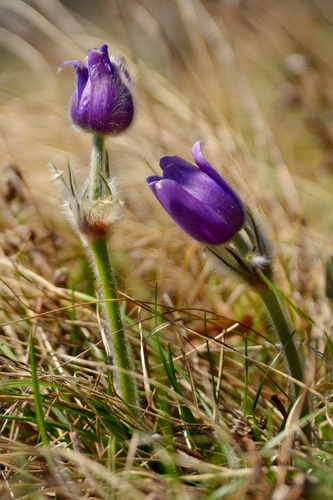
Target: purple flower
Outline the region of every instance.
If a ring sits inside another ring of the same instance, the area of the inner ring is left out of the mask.
[[[202,154],[200,142],[196,142],[192,149],[192,155],[198,167],[177,156],[171,156],[163,157],[160,161],[160,165],[163,171],[163,177],[152,176],[147,179],[150,188],[163,207],[181,228],[198,241],[210,245],[216,245],[224,243],[231,239],[244,225],[245,214],[242,202],[231,188],[213,168]]]
[[[122,132],[131,124],[134,112],[134,107],[131,93],[132,87],[129,75],[125,66],[125,61],[123,57],[117,58],[113,57],[109,58],[107,45],[103,45],[100,49],[95,49],[88,51],[86,67],[81,61],[66,61],[59,66],[72,65],[76,72],[76,90],[71,101],[71,117],[74,124],[86,131],[104,134],[110,134]]]

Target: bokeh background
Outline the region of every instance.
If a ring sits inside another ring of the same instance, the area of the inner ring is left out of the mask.
[[[33,232],[36,245],[46,251],[49,277],[60,266],[69,266],[75,286],[82,290],[89,286],[85,278],[84,256],[80,254],[78,237],[69,230],[61,209],[61,195],[51,181],[50,162],[66,171],[67,161],[75,166],[78,177],[84,181],[89,163],[91,136],[74,130],[68,116],[68,103],[74,87],[74,71],[68,66],[58,73],[58,64],[65,60],[84,60],[87,50],[107,43],[110,51],[126,57],[136,88],[136,116],[132,128],[120,137],[108,139],[111,166],[123,189],[127,210],[110,243],[121,289],[139,299],[151,299],[157,282],[176,306],[199,305],[217,307],[220,313],[236,314],[230,308],[243,288],[227,292],[200,258],[201,247],[193,242],[164,214],[146,186],[145,178],[158,170],[159,158],[166,154],[176,154],[191,160],[190,149],[196,140],[203,140],[205,154],[211,162],[239,191],[251,205],[261,209],[275,246],[277,256],[281,255],[298,292],[302,292],[305,281],[316,280],[315,288],[323,285],[323,263],[331,251],[332,212],[333,80],[333,3],[322,0],[241,1],[231,0],[179,0],[39,1],[1,0],[0,5],[0,44],[1,111],[0,142],[3,192],[8,188],[8,166],[15,165],[24,177],[25,203],[13,221],[11,207],[5,201],[0,219],[3,239],[16,237],[17,225],[25,224]],[[308,253],[306,259],[300,255],[305,244]],[[56,237],[58,247],[49,242]]]

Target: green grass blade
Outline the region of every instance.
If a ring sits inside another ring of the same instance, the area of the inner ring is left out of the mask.
[[[264,375],[256,393],[252,406],[252,413],[254,413],[257,404],[260,396],[261,391],[263,387],[264,382],[270,370],[274,365],[280,356],[284,351],[286,346],[291,340],[295,332],[293,332],[290,336],[286,344],[282,346],[282,347],[271,363],[270,365],[264,374]]]
[[[247,336],[245,333],[244,338],[244,343],[245,355],[244,362],[245,366],[244,385],[244,397],[243,410],[243,414],[246,418],[248,410],[248,396],[249,376],[249,366],[248,349],[248,345]]]
[[[49,441],[47,432],[45,422],[42,404],[42,397],[40,392],[40,388],[38,380],[37,367],[37,362],[35,353],[34,342],[34,337],[32,332],[30,335],[30,361],[31,369],[32,385],[34,394],[35,408],[37,422],[43,444],[45,447],[49,447]]]

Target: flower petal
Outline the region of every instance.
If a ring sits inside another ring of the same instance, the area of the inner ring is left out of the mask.
[[[181,228],[198,241],[206,244],[215,245],[224,243],[232,238],[236,232],[234,225],[220,216],[210,207],[199,200],[183,189],[176,181],[167,179],[150,182],[149,186],[163,207]]]
[[[134,113],[134,106],[131,92],[132,88],[130,78],[125,66],[124,58],[109,58],[107,45],[103,45],[100,49],[95,49],[88,51],[86,68],[80,61],[67,61],[60,66],[71,64],[76,71],[77,83],[76,91],[73,96],[71,104],[71,115],[73,123],[84,130],[103,134],[123,132],[131,124]]]
[[[72,60],[74,61],[66,61],[59,65],[59,67],[61,67],[67,65],[71,65],[74,67],[76,74],[76,82],[77,86],[76,93],[77,99],[80,99],[82,95],[84,89],[88,80],[88,69],[84,66],[82,62],[77,60]]]
[[[215,180],[218,184],[229,189],[231,189],[230,187],[224,180],[216,171],[208,161],[205,157],[202,152],[201,146],[201,142],[197,141],[193,146],[191,151],[194,160],[202,172],[204,172],[210,177]]]
[[[159,164],[163,171],[167,170],[170,166],[171,165],[175,167],[177,169],[182,169],[199,170],[195,166],[186,160],[178,156],[166,156],[161,158]],[[180,174],[179,176],[180,180],[182,176]],[[173,179],[176,180],[178,179]]]
[[[201,142],[197,141],[192,148],[192,155],[200,170],[206,174],[220,186],[224,193],[224,197],[215,206],[217,210],[221,210],[225,213],[226,217],[233,217],[235,224],[239,224],[239,229],[243,226],[245,219],[245,214],[242,202],[233,190],[221,176],[216,171],[204,156],[201,149]]]
[[[148,183],[148,185],[153,183],[154,182],[159,182],[157,181],[162,180],[162,177],[158,176],[153,175],[155,176],[150,176],[146,179]]]
[[[98,84],[100,79],[106,77],[110,80],[110,75],[112,75],[112,68],[108,54],[107,45],[103,45],[100,49],[95,49],[88,51],[87,62],[87,66],[89,73],[89,77]]]
[[[160,161],[160,165],[163,170],[163,179],[173,180],[187,192],[200,201],[214,210],[220,218],[231,221],[239,230],[242,227],[245,217],[242,203],[234,192],[226,182],[216,173],[216,176],[209,175],[205,172],[177,156],[164,157]],[[213,168],[208,164],[209,168],[215,172]]]

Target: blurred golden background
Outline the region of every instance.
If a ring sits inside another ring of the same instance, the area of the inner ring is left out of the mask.
[[[40,241],[47,236],[44,230],[60,231],[65,247],[56,254],[64,264],[76,259],[75,250],[68,250],[67,244],[77,245],[77,237],[68,230],[62,214],[60,194],[52,183],[49,165],[51,161],[64,171],[69,160],[83,180],[89,163],[91,138],[89,134],[79,133],[71,126],[68,114],[68,103],[74,87],[74,71],[67,67],[57,74],[58,64],[69,59],[84,60],[87,50],[107,43],[111,52],[125,55],[136,87],[136,114],[134,123],[127,133],[107,141],[112,169],[122,185],[127,205],[126,215],[111,240],[120,278],[124,290],[144,298],[151,296],[156,282],[160,282],[178,305],[206,301],[205,284],[210,270],[204,267],[199,257],[201,250],[164,214],[146,186],[145,177],[159,171],[158,163],[161,156],[174,153],[191,161],[190,148],[196,140],[203,140],[206,157],[234,185],[250,204],[260,208],[266,218],[279,254],[283,251],[289,263],[300,256],[299,242],[305,243],[310,256],[299,277],[299,264],[292,264],[296,282],[311,279],[311,270],[330,254],[332,222],[333,68],[331,53],[333,45],[333,6],[330,2],[297,0],[287,1],[179,0],[39,1],[1,0],[1,9],[1,74],[1,166],[4,170],[12,163],[22,172],[29,191],[28,200],[20,214],[20,220],[33,227]],[[10,225],[5,206],[2,213],[1,229],[8,232]]]

